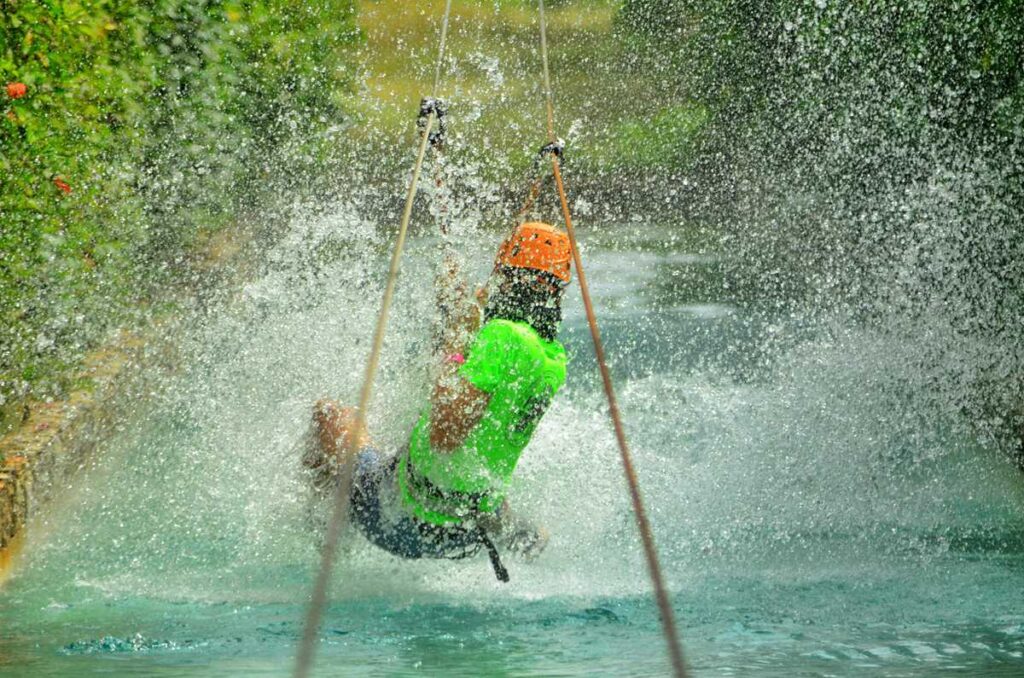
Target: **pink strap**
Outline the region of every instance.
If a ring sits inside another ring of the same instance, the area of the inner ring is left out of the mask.
[[[454,353],[449,355],[445,358],[444,362],[447,363],[453,362],[460,365],[465,364],[466,360],[462,353]]]

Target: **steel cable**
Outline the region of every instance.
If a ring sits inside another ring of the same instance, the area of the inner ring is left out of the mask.
[[[326,602],[327,590],[334,564],[340,536],[348,518],[348,491],[352,476],[351,458],[348,463],[342,464],[333,496],[333,508],[321,552],[321,562],[311,597],[294,669],[294,678],[306,678],[309,674],[318,642],[318,631]],[[432,109],[421,129],[421,137],[416,159],[408,189],[399,229],[392,256],[387,280],[374,334],[371,352],[368,359],[356,414],[355,433],[364,430],[375,378],[378,369],[388,317],[400,268],[400,264],[421,172],[436,114]],[[451,6],[451,0],[446,0],[442,21],[432,98],[436,97],[440,87],[441,78]],[[347,443],[350,456],[354,456],[360,435],[349,435]]]
[[[588,323],[617,441],[635,516],[656,598],[674,675],[678,678],[685,678],[687,673],[670,600],[658,559],[652,531],[643,503],[638,480],[626,437],[591,298],[581,259],[561,172],[558,154],[552,153],[551,158],[554,177],[563,216],[570,243]],[[551,142],[557,142],[554,131],[553,98],[550,82],[547,48],[546,23],[543,0],[539,1],[542,62],[547,114],[548,134]]]

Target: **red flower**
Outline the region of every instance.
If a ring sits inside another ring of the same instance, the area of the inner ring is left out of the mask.
[[[12,99],[19,99],[26,95],[27,91],[27,87],[24,83],[18,82],[14,82],[6,84],[6,91],[8,96]]]
[[[54,177],[53,180],[54,185],[65,194],[70,194],[72,190],[71,186],[67,183],[60,177]]]

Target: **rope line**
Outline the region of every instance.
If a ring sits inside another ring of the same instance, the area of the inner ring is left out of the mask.
[[[543,181],[543,177],[538,177],[532,182],[526,199],[522,207],[516,215],[515,222],[518,225],[524,222],[530,210],[539,196]]]
[[[638,527],[641,536],[650,576],[654,587],[674,674],[678,678],[685,678],[687,674],[677,633],[673,612],[659,563],[653,535],[641,496],[638,480],[627,441],[597,322],[572,223],[558,158],[553,156],[552,163],[556,186],[577,272],[582,297],[615,433]]]
[[[328,585],[335,561],[340,536],[347,522],[347,492],[352,476],[352,466],[351,462],[342,465],[339,480],[333,493],[333,509],[321,553],[320,567],[313,589],[293,675],[297,678],[307,678],[311,669],[318,641],[318,632],[326,601]],[[366,368],[356,415],[355,433],[364,430],[375,377],[378,369],[389,312],[393,298],[403,250],[424,160],[436,114],[432,110],[423,126],[417,156],[408,188],[399,230],[391,259],[388,276],[374,334],[372,347]],[[442,24],[432,97],[436,97],[440,84],[452,0],[446,0]],[[350,454],[355,454],[359,436],[352,434],[347,442]]]
[[[542,61],[543,67],[543,81],[545,93],[547,121],[547,129],[550,142],[556,141],[554,129],[553,96],[550,80],[548,61],[547,39],[546,34],[546,18],[544,4],[544,0],[539,0],[539,15]]]
[[[579,283],[587,319],[617,441],[638,528],[641,536],[649,573],[654,588],[674,675],[678,678],[686,678],[687,672],[677,631],[672,607],[659,563],[653,535],[643,502],[637,477],[628,444],[602,342],[579,250],[563,180],[558,155],[551,154],[552,169]],[[553,104],[548,65],[544,0],[539,0],[542,57],[547,104],[549,137],[554,141]]]
[[[436,97],[440,89],[443,65],[446,48],[446,43],[451,5],[451,0],[446,0],[445,10],[442,18],[441,31],[438,50],[438,57],[435,68],[435,75],[432,92],[432,97]]]

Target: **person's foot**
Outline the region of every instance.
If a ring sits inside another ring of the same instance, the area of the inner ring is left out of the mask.
[[[370,443],[365,424],[359,427],[355,408],[339,406],[337,402],[322,398],[314,405],[312,417],[312,437],[307,454],[302,463],[312,471],[312,485],[323,497],[332,492],[338,501],[347,504],[350,496],[356,452]]]
[[[360,449],[369,443],[369,437],[364,423],[356,432],[357,420],[356,409],[352,407],[340,407],[337,402],[322,398],[314,407],[313,418],[318,440],[325,453],[335,457],[339,462],[346,451]]]
[[[511,552],[516,553],[529,562],[537,558],[546,547],[550,538],[550,533],[542,526],[535,529],[521,529],[514,532],[510,535],[506,543],[507,547]]]

